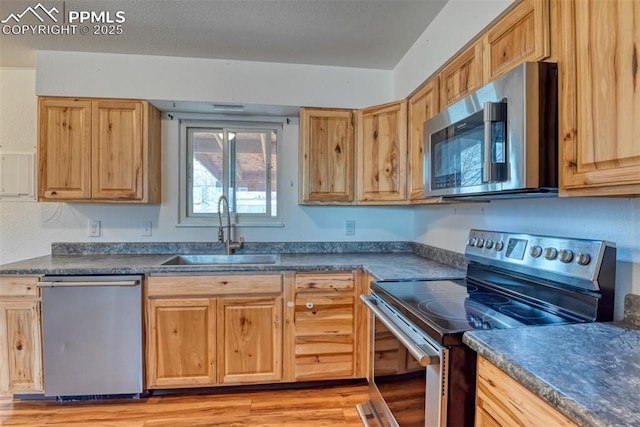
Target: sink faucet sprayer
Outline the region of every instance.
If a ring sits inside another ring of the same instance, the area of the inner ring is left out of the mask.
[[[218,242],[225,242],[226,254],[228,255],[232,254],[234,250],[242,248],[243,244],[243,239],[241,238],[237,241],[232,241],[232,227],[229,210],[229,203],[227,198],[225,195],[221,195],[218,200],[218,205],[217,212],[219,220],[218,235]],[[223,201],[225,205],[225,212],[227,219],[227,224],[224,228],[222,224],[222,216],[221,207]],[[225,239],[223,227],[224,229],[226,226],[227,230],[226,241]]]

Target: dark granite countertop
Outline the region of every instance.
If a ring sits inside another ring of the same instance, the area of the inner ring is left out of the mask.
[[[467,332],[462,339],[466,344],[581,426],[640,426],[640,327],[629,322],[613,322],[547,326]]]
[[[424,257],[411,252],[385,253],[284,253],[280,255],[280,261],[275,264],[264,264],[204,266],[162,266],[161,264],[173,256],[168,254],[57,254],[44,256],[8,264],[0,265],[0,274],[23,274],[88,275],[111,274],[158,274],[259,271],[257,272],[295,270],[333,271],[340,270],[363,269],[378,280],[459,278],[465,276],[465,269]]]

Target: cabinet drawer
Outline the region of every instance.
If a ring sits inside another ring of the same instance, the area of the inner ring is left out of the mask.
[[[267,294],[280,294],[282,290],[282,274],[261,275],[242,274],[244,275],[219,275],[197,276],[153,276],[148,279],[148,297],[200,296]]]
[[[326,379],[336,378],[347,378],[353,376],[354,368],[354,359],[353,355],[354,347],[353,337],[349,336],[333,336],[329,337],[304,337],[296,339],[295,352],[295,376],[296,380]]]
[[[477,398],[477,411],[482,411],[487,414],[500,425],[504,426],[517,425],[532,425],[577,426],[572,421],[494,365],[482,357],[478,357]]]
[[[34,297],[38,297],[38,291],[37,284],[39,279],[38,277],[10,276],[0,276],[0,297],[24,297],[29,296]]]
[[[295,322],[296,336],[322,335],[343,334],[352,334],[354,329],[354,297],[350,295],[340,295],[320,296],[308,294],[310,295],[297,295],[295,303]]]
[[[325,274],[311,273],[301,273],[296,275],[295,284],[296,291],[301,292],[317,292],[340,291],[353,291],[355,287],[354,277],[352,272],[345,272],[343,273],[329,273]]]

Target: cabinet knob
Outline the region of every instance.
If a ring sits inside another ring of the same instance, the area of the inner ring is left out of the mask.
[[[307,302],[306,304],[306,308],[311,309],[315,306],[314,305],[312,302]]]

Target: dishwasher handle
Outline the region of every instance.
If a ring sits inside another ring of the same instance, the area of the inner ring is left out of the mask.
[[[37,287],[43,288],[64,287],[84,287],[107,286],[136,286],[140,284],[140,281],[136,280],[129,281],[45,281],[37,283]]]

